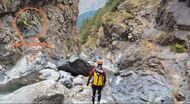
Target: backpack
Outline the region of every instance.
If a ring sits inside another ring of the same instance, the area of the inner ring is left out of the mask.
[[[104,79],[103,70],[98,70],[97,68],[94,72],[93,77],[93,85],[98,86],[103,86],[104,82]]]

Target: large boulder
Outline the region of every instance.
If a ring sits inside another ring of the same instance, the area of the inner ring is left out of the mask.
[[[57,81],[59,79],[60,75],[57,71],[50,69],[44,69],[38,72],[42,75],[39,76],[40,79],[45,80],[52,80]]]
[[[40,104],[38,103],[47,104],[62,104],[64,100],[64,95],[66,92],[66,88],[58,83],[54,81],[50,80],[45,80],[47,81],[44,81],[34,84],[23,87],[11,93],[1,97],[0,99],[0,103],[31,103]]]
[[[73,81],[74,77],[71,75],[72,74],[64,71],[59,71],[60,77],[59,82],[66,87],[69,88],[73,87]]]
[[[137,62],[141,62],[142,58],[140,57],[142,57],[140,52],[137,46],[136,45],[132,45],[130,46],[129,46],[127,50],[120,54],[122,55],[118,56],[117,62],[116,62],[118,66],[118,68],[122,70],[123,69],[125,69],[129,67],[134,67],[134,66],[136,67],[142,64]]]
[[[140,55],[143,60],[139,61],[144,63],[142,64],[137,64],[139,63],[138,59],[137,61],[130,61],[130,59],[134,59],[133,56],[136,58],[138,57],[138,53],[137,55],[134,54],[138,52],[138,48],[135,48],[135,50],[129,48],[129,51],[126,52],[121,55],[121,57],[118,62],[120,63],[120,69],[115,75],[112,81],[111,88],[112,86],[112,92],[113,96],[117,103],[127,102],[132,103],[148,103],[146,102],[155,103],[159,103],[166,102],[164,103],[185,102],[189,102],[190,95],[189,84],[189,61],[189,57],[188,53],[176,53],[172,52],[167,48],[162,48],[153,55],[151,51],[146,51],[150,53],[143,56]],[[128,62],[133,62],[129,64],[128,63]],[[155,90],[150,90],[153,89]]]
[[[170,90],[169,90],[166,82],[163,76],[153,72],[143,72],[139,71],[135,72],[131,71],[129,72],[125,72],[125,75],[120,76],[116,76],[112,79],[111,86],[112,95],[116,103],[121,103],[126,102],[129,104],[134,103],[145,104],[149,102],[150,103],[162,103],[166,104],[171,103],[169,104],[174,103],[175,100],[174,100]]]
[[[29,54],[19,60],[16,64],[12,69],[1,72],[0,85],[0,90],[1,92],[6,91],[10,89],[17,89],[17,87],[19,87],[30,84],[37,82],[41,79],[39,79],[40,74],[39,71],[44,68],[45,68],[48,61],[46,55],[39,51],[38,52]]]
[[[74,85],[83,85],[84,83],[83,77],[79,75],[80,76],[78,76],[75,78],[73,80]]]
[[[68,62],[64,65],[58,67],[58,70],[62,70],[68,72],[69,72],[73,75],[75,76],[80,75],[88,76],[90,71],[91,71],[93,67],[88,63],[85,61],[81,59],[76,59],[76,60],[72,62]]]
[[[60,83],[66,87],[68,88],[72,88],[73,87],[73,83],[71,78],[62,78],[59,80],[59,84]]]

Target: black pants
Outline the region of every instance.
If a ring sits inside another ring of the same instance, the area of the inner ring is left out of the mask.
[[[92,85],[93,95],[92,96],[92,100],[93,104],[94,104],[96,95],[96,91],[98,90],[98,102],[100,102],[101,98],[101,94],[103,87],[104,86],[96,86]]]

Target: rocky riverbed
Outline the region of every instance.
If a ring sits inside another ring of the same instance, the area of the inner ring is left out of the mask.
[[[96,27],[90,25],[87,27],[93,27],[87,36],[86,43],[80,45],[78,38],[79,38],[76,26],[76,19],[78,15],[78,0],[40,0],[32,2],[29,0],[25,2],[21,0],[2,0],[0,3],[0,18],[3,23],[0,32],[0,103],[27,103],[60,104],[67,103],[71,104],[76,103],[90,103],[92,91],[90,86],[86,85],[89,73],[96,65],[97,59],[102,59],[104,63],[103,67],[107,70],[107,83],[103,90],[101,103],[111,103],[120,104],[124,103],[145,104],[177,104],[181,103],[190,104],[190,72],[189,39],[189,19],[187,18],[190,13],[190,8],[186,7],[185,2],[179,2],[176,0],[169,1],[165,0],[158,1],[152,0],[122,0],[124,1],[111,0],[105,7],[96,12],[104,11],[106,13],[99,15],[98,26]],[[43,9],[47,17],[48,25],[46,35],[40,38],[24,39],[17,36],[12,25],[15,15],[26,6],[34,6]],[[48,42],[52,47],[34,46],[29,47],[21,46],[17,48],[10,47],[16,42],[24,42],[32,39],[35,42]],[[178,11],[184,11],[184,13]]]
[[[48,102],[49,103],[56,103],[60,104],[61,102],[70,103],[84,103],[91,102],[91,95],[92,91],[90,86],[86,86],[88,77],[82,76],[80,70],[76,69],[74,74],[75,76],[71,75],[73,74],[62,70],[58,70],[55,64],[49,62],[45,65],[43,69],[37,70],[28,69],[28,67],[24,67],[22,66],[27,66],[29,65],[24,65],[24,59],[21,59],[16,65],[12,70],[6,71],[1,75],[3,78],[0,85],[1,93],[0,100],[1,98],[0,103],[11,103],[15,102],[24,103],[40,103],[40,102],[44,103]],[[102,99],[103,97],[102,103],[114,102],[114,101],[110,95],[111,95],[111,93],[110,80],[113,73],[111,70],[108,74],[108,82],[105,87],[103,92]],[[64,64],[69,67],[73,67],[82,64],[84,64],[84,66],[80,68],[84,68],[89,65],[91,65],[86,62],[85,64],[82,61],[76,63],[75,61],[80,60],[78,59],[82,60],[83,59],[78,56],[78,57],[74,56],[76,57],[71,57],[67,63],[71,63],[69,64]],[[63,66],[59,66],[59,68],[62,67],[62,69],[67,69]],[[15,70],[15,67],[19,69],[21,70]],[[89,73],[91,71],[89,70],[85,72]],[[9,77],[13,75],[14,73],[14,77]],[[95,64],[97,63],[95,62],[91,62]],[[69,61],[72,60],[73,62]],[[34,65],[37,66],[39,65]],[[78,74],[77,76],[75,75]]]

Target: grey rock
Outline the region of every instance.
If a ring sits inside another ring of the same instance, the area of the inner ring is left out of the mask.
[[[18,86],[19,87],[30,84],[37,82],[41,79],[37,78],[40,76],[39,71],[44,67],[45,67],[47,60],[41,52],[35,53],[36,57],[35,58],[31,57],[33,54],[28,55],[20,59],[15,66],[11,69],[7,71],[4,71],[2,75],[3,75],[1,80],[0,83],[0,87],[1,91],[5,91],[9,89],[14,86]],[[30,60],[30,59],[34,59],[35,60]]]
[[[162,52],[158,53],[158,56],[160,59],[164,59],[169,60],[175,59],[175,53],[173,53],[168,49],[164,50]]]
[[[156,98],[154,102],[154,103],[163,104],[168,104],[172,102],[176,102],[175,101],[171,96],[163,96],[165,97],[159,96],[161,97]]]
[[[59,79],[60,75],[59,73],[54,70],[50,69],[44,69],[38,72],[42,75],[39,76],[40,79],[45,80],[52,80],[57,81]]]
[[[71,75],[71,73],[63,71],[59,71],[61,79],[62,78],[70,77],[71,79],[75,78]]]
[[[59,81],[58,82],[67,87],[68,88],[74,87],[73,86],[73,81],[74,77],[71,75],[72,74],[64,71],[59,71],[60,77]]]
[[[9,50],[4,47],[7,45],[4,45],[5,42],[3,41],[0,42],[0,51],[1,49],[0,56],[0,64],[5,65],[10,65],[10,64],[14,65],[18,60],[21,56],[21,55],[13,50]],[[0,36],[0,40],[5,38],[6,37],[2,37],[2,39]],[[1,42],[2,42],[4,43],[2,44]]]
[[[175,89],[179,88],[182,82],[183,78],[182,75],[183,77],[183,73],[180,73],[183,71],[180,67],[175,61],[171,60],[167,61],[163,61],[162,63],[164,70],[165,73],[168,73],[164,75],[166,76],[165,77],[167,81],[167,82],[171,84],[170,85],[171,89]]]
[[[44,81],[34,84],[23,87],[11,93],[4,96],[1,96],[0,101],[0,103],[33,103],[37,104],[41,103],[46,104],[50,104],[54,103],[55,104],[59,104],[63,103],[65,91],[68,90],[65,87],[54,81],[46,80],[48,81]]]
[[[177,1],[179,0],[166,1],[168,0],[161,0],[160,7],[159,5],[158,12],[156,18],[156,22],[159,27],[160,28],[164,30],[169,30],[171,31],[175,29],[173,28],[177,25],[179,30],[189,30],[189,27],[190,23],[188,19],[189,15],[190,14],[189,9],[185,4],[186,3],[181,3]],[[181,12],[182,11],[184,12]]]
[[[83,80],[80,76],[77,77],[73,79],[73,84],[76,85],[83,85],[84,81]]]
[[[60,83],[66,87],[68,88],[72,88],[73,87],[73,83],[71,78],[63,78],[59,80],[59,84]]]
[[[167,86],[167,84],[165,80],[164,81],[164,77],[156,73],[144,76],[140,75],[140,72],[133,72],[133,74],[129,76],[124,77],[118,76],[113,78],[111,83],[111,87],[112,95],[116,103],[120,103],[127,102],[128,104],[133,103],[138,103],[145,104],[149,102],[150,103],[156,103],[157,101],[160,103],[162,103],[162,101],[171,103],[175,103],[174,102],[173,96],[171,96],[171,93]],[[158,100],[158,97],[163,97],[163,100]],[[169,98],[170,100],[167,99]]]
[[[84,53],[82,51],[79,56],[80,56],[80,58],[86,61],[89,61],[90,57]]]
[[[48,62],[46,68],[56,69],[57,68],[56,65],[50,62]]]
[[[179,61],[172,60],[164,61],[162,63],[164,70],[165,75],[164,73],[164,75],[166,80],[168,84],[169,89],[171,89],[171,92],[172,90],[175,96],[176,100],[181,101],[187,101],[189,100],[189,96],[190,92],[188,89],[189,89],[188,78],[188,73],[185,72],[188,72],[188,68],[186,68],[185,63],[186,61],[182,59],[186,59],[183,57],[181,57],[181,61],[179,57],[178,57],[178,59],[175,59]]]
[[[188,69],[190,66],[190,60],[186,62],[188,63],[186,65]]]
[[[62,94],[56,94],[52,95],[46,95],[39,97],[32,102],[35,104],[40,104],[38,103],[43,104],[62,104],[64,99],[64,95]]]
[[[30,54],[25,57],[21,58],[17,63],[11,70],[6,72],[6,75],[11,79],[15,78],[19,78],[19,77],[34,71],[40,70],[40,68],[44,67],[46,65],[47,61],[47,59],[45,58],[43,53],[42,52],[38,52],[34,54]],[[32,55],[36,55],[36,57],[32,57]],[[32,60],[33,59],[35,60]]]
[[[141,63],[137,63],[141,61],[140,51],[138,50],[136,46],[133,45],[129,47],[124,51],[126,52],[123,52],[120,58],[121,59],[116,59],[119,61],[115,63],[119,64],[118,65],[118,68],[122,69],[120,70],[135,66],[139,66],[136,64],[140,64]]]
[[[79,60],[79,56],[75,54],[71,55],[69,58],[69,62],[71,62],[71,63],[77,60],[78,58]]]
[[[127,77],[133,74],[133,71],[123,70],[119,73],[121,73],[120,76],[123,77]]]

